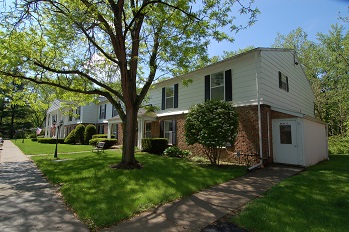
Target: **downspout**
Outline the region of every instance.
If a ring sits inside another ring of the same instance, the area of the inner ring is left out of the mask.
[[[258,72],[257,56],[257,52],[256,50],[255,56],[255,60],[256,78],[256,87],[257,93],[258,111],[258,121],[259,139],[259,146],[260,158],[260,162],[257,164],[248,168],[248,170],[251,170],[258,167],[263,165],[263,159],[262,138],[262,134],[261,117],[261,113],[260,96],[259,90]]]

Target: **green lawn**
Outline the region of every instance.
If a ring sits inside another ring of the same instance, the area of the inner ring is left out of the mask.
[[[117,163],[121,160],[121,155],[119,150],[108,150],[103,153],[99,154],[88,152],[76,154],[63,154],[59,156],[61,160],[55,161],[51,156],[33,156],[32,158],[42,171],[49,181],[60,186],[64,198],[69,206],[78,214],[79,218],[86,222],[92,227],[106,227],[114,224],[121,220],[128,218],[137,213],[198,191],[242,175],[247,171],[245,167],[230,166],[220,167],[204,166],[184,159],[164,157],[142,153],[136,155],[137,160],[145,166],[140,170],[119,170],[111,169],[110,165]]]
[[[13,143],[21,149],[23,153],[27,155],[48,154],[54,154],[55,148],[55,144],[42,144],[44,143],[33,142],[29,139],[25,139],[23,144],[21,139],[17,139],[16,141],[12,140]],[[84,151],[91,151],[92,146],[90,145],[80,145],[62,144],[58,144],[58,154],[63,153],[79,152]]]
[[[308,169],[300,174],[280,183],[265,194],[265,196],[252,201],[238,216],[233,218],[233,222],[250,231],[255,231],[259,232],[266,231],[270,232],[277,231],[304,231],[317,232],[322,231],[330,232],[349,231],[349,155],[331,155],[329,161],[325,161]]]

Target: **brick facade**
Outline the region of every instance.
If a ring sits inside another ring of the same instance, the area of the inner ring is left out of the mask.
[[[238,115],[239,126],[238,127],[238,133],[234,144],[230,147],[224,148],[222,149],[221,160],[226,161],[252,165],[258,163],[260,159],[259,138],[258,106],[244,106],[235,108]],[[272,109],[267,105],[261,105],[261,126],[263,161],[265,163],[271,163],[273,159],[272,119],[295,118],[295,116],[290,115],[270,110]],[[185,132],[184,127],[186,114],[179,114],[181,115],[166,116],[157,118],[157,121],[152,122],[151,127],[151,134],[153,138],[161,137],[160,126],[160,121],[171,120],[176,120],[176,139],[177,143],[176,146],[183,150],[189,150],[196,155],[203,155],[201,145],[187,145],[185,141]],[[118,144],[122,143],[122,131],[121,124],[119,124]],[[237,152],[239,152],[240,156],[237,156]]]

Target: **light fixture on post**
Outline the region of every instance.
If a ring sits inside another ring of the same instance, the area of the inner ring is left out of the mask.
[[[63,124],[63,120],[61,120],[57,126],[56,129],[56,143],[54,155],[54,158],[57,158],[58,156],[58,152],[57,154],[58,148],[57,150],[58,146],[58,137],[60,129],[60,126],[61,128]],[[56,121],[53,121],[53,126],[54,126],[56,125]]]

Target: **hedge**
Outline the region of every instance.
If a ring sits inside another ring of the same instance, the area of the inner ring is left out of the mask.
[[[111,148],[112,146],[117,144],[117,139],[113,139],[99,138],[93,138],[95,139],[91,139],[89,142],[90,145],[96,146],[98,142],[105,142],[104,148],[107,149]]]
[[[93,138],[92,137],[95,133],[96,135],[96,127],[94,125],[90,124],[85,127],[84,138],[84,144],[89,144],[89,140]]]
[[[106,134],[96,134],[92,136],[92,139],[101,138],[106,138],[109,136]],[[111,135],[111,138],[115,138],[115,135]]]
[[[38,143],[54,144],[56,143],[56,139],[58,142],[58,143],[62,144],[64,143],[64,139],[59,139],[57,140],[56,138],[38,138]]]
[[[168,146],[168,140],[165,138],[145,138],[143,139],[142,140],[142,151],[154,154],[161,155],[163,152]]]

